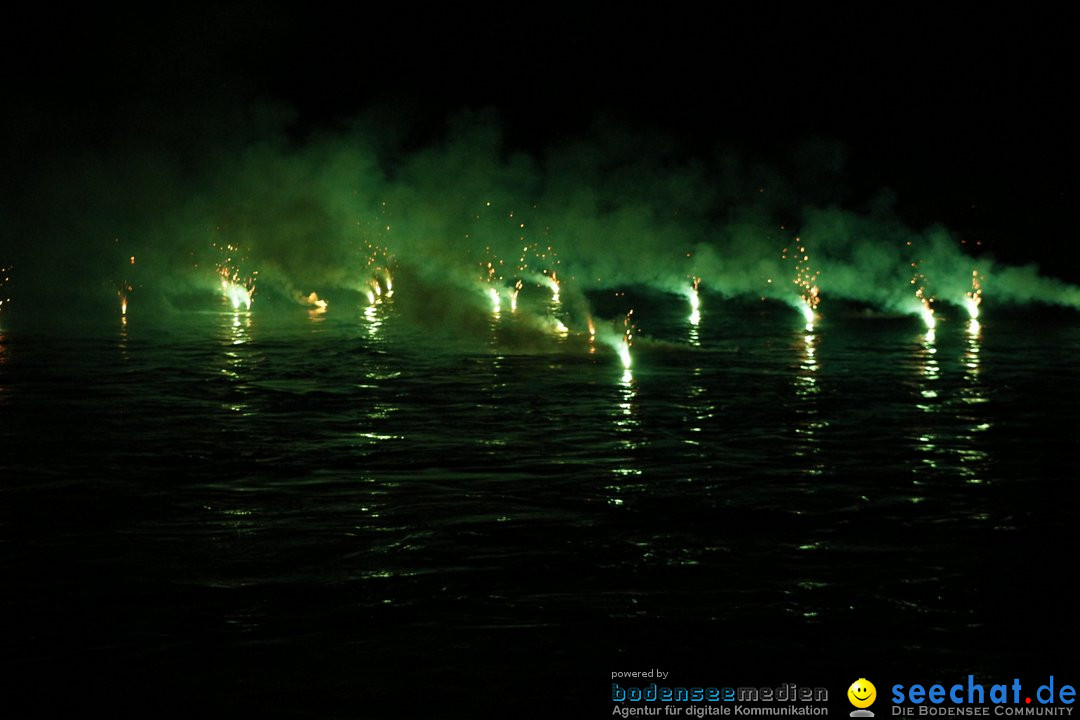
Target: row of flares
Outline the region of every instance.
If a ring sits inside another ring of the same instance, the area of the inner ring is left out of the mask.
[[[491,310],[496,319],[507,306],[512,314],[517,312],[519,295],[527,282],[550,290],[552,307],[560,305],[562,283],[555,269],[532,270],[531,263],[558,266],[560,262],[553,248],[532,243],[523,245],[518,261],[509,265],[514,269],[507,275],[507,263],[493,254],[490,247],[484,248],[488,258],[480,262],[483,288],[490,302]],[[214,243],[220,257],[215,266],[222,295],[235,311],[251,311],[259,272],[243,273],[240,268],[246,261],[238,245]],[[813,269],[806,244],[796,237],[793,245],[782,250],[782,259],[795,263],[792,281],[795,287],[797,300],[793,303],[802,314],[809,332],[818,320],[821,297],[819,289],[820,271]],[[367,241],[364,248],[367,280],[361,285],[368,301],[368,315],[379,304],[393,296],[394,288],[391,267],[395,257],[385,248]],[[927,279],[917,260],[911,263],[914,309],[931,333],[936,326],[934,298],[927,290]],[[628,371],[631,364],[631,349],[636,331],[632,309],[624,316],[622,332],[603,333],[603,342],[612,346]],[[982,285],[978,270],[972,270],[971,289],[962,297],[962,304],[973,323],[977,320],[982,299]],[[691,275],[684,293],[690,305],[689,323],[696,327],[701,321],[700,277]],[[313,314],[324,314],[329,306],[326,300],[312,293],[297,293],[294,298]],[[117,286],[121,315],[126,319],[130,299],[136,286],[126,278]],[[4,289],[10,285],[12,267],[0,267],[0,309],[11,300]],[[557,335],[564,337],[569,334],[569,328],[552,311],[546,322]],[[596,326],[590,315],[587,319],[589,345],[594,351],[597,338]],[[127,264],[134,267],[137,258],[130,256]]]

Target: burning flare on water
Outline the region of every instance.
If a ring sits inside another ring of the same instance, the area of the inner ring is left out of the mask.
[[[316,314],[321,314],[326,312],[328,305],[327,301],[319,298],[316,292],[313,292],[308,295],[301,298],[301,302],[310,306],[309,312]]]
[[[552,291],[552,300],[555,304],[560,302],[560,284],[558,280],[556,272],[552,271],[549,275],[545,273],[544,276],[544,281]]]
[[[795,275],[792,282],[799,288],[800,303],[799,308],[806,323],[806,330],[811,331],[816,318],[816,313],[820,300],[818,282],[820,271],[814,271],[809,264],[809,256],[805,245],[798,236],[794,239],[797,244],[789,255],[789,248],[784,248],[782,252],[783,259],[793,259],[796,265]]]
[[[923,288],[919,288],[916,292],[916,296],[921,304],[920,314],[928,330],[933,330],[936,326],[936,321],[931,303],[933,298],[926,298]]]
[[[926,280],[925,274],[918,271],[919,261],[917,260],[911,263],[913,270],[913,276],[910,283],[916,287],[915,296],[919,303],[919,308],[918,312],[928,330],[932,332],[936,326],[936,321],[932,305],[934,298],[927,295],[925,288]]]
[[[617,346],[617,351],[621,360],[625,370],[629,371],[631,367],[632,361],[630,350],[633,340],[633,333],[634,327],[632,322],[633,308],[626,315],[624,321],[624,331],[622,340]]]
[[[982,290],[977,269],[972,271],[972,290],[965,294],[964,304],[971,320],[976,320],[979,315],[979,308],[982,298]]]
[[[691,307],[691,314],[688,321],[693,325],[698,325],[700,321],[700,308],[699,285],[702,278],[695,276],[692,279],[692,286],[688,293],[689,302]]]
[[[515,282],[514,288],[510,292],[511,311],[516,313],[517,307],[517,301],[518,295],[523,286],[523,283],[520,279]]]
[[[246,310],[250,310],[255,289],[258,271],[254,271],[250,276],[242,276],[239,267],[234,264],[233,254],[238,253],[238,247],[230,244],[222,247],[215,244],[225,257],[217,265],[217,270],[220,278],[223,296],[230,302],[234,310],[238,310],[242,307]]]
[[[250,310],[252,302],[252,296],[254,292],[254,286],[253,282],[250,288],[234,281],[223,278],[221,282],[222,286],[223,294],[231,303],[234,310],[239,310],[242,305],[245,310]]]
[[[121,301],[121,315],[126,317],[129,301],[129,296],[134,290],[133,286],[125,282],[117,291],[119,297]]]
[[[117,294],[121,301],[121,316],[126,317],[129,302],[129,298],[134,290],[134,285],[126,279],[119,284],[117,290]],[[130,256],[129,262],[130,266],[135,264],[135,256]]]

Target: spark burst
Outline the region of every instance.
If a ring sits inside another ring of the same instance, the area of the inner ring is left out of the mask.
[[[626,315],[624,321],[624,330],[621,342],[617,345],[617,351],[621,360],[625,370],[629,371],[632,364],[632,359],[630,351],[633,341],[635,327],[632,320],[633,312],[632,308]]]
[[[117,286],[117,294],[121,303],[121,316],[126,319],[129,304],[129,300],[135,289],[133,284],[126,279]],[[135,266],[135,256],[130,256],[128,265]]]
[[[368,275],[367,280],[362,281],[363,291],[367,298],[369,305],[374,305],[384,297],[389,298],[393,296],[394,292],[393,278],[391,268],[394,262],[394,255],[387,247],[381,246],[369,240],[365,240],[363,249],[365,260],[365,270]],[[388,232],[390,227],[386,226]]]
[[[242,305],[245,310],[250,310],[252,303],[258,271],[254,271],[249,275],[242,274],[238,264],[243,258],[233,258],[239,254],[239,248],[231,244],[220,246],[214,243],[214,247],[218,248],[223,256],[217,264],[217,271],[220,278],[223,296],[229,300],[234,310],[239,310]]]
[[[795,245],[789,255],[789,248],[784,248],[782,252],[782,259],[792,259],[795,263],[795,275],[792,281],[799,289],[800,304],[799,308],[805,320],[807,332],[812,330],[816,317],[816,313],[820,300],[818,282],[820,271],[814,271],[809,263],[809,256],[805,244],[796,236]]]
[[[480,262],[484,270],[484,280],[488,285],[486,292],[490,300],[493,314],[498,315],[501,311],[501,295],[498,286],[503,281],[503,276],[499,270],[504,264],[503,260],[499,259],[493,252],[491,247],[487,246],[485,249],[488,254],[490,259]],[[516,295],[512,300],[512,306],[516,309]]]
[[[520,275],[527,277],[535,277],[538,282],[548,287],[552,294],[552,302],[560,303],[560,284],[555,267],[561,264],[557,253],[552,245],[541,246],[539,242],[528,242],[525,235],[521,235],[518,240],[523,243],[517,266],[517,270]],[[525,230],[525,223],[519,223],[521,230]],[[541,269],[538,274],[533,268],[537,266]]]
[[[933,297],[927,294],[926,289],[926,278],[924,274],[919,271],[919,261],[917,260],[911,263],[913,270],[913,276],[910,283],[916,287],[915,296],[919,303],[919,313],[923,320],[928,330],[932,332],[936,326],[936,321],[932,305],[934,301]]]
[[[11,277],[13,266],[0,266],[0,311],[6,304],[10,305],[11,299],[8,287],[11,281]]]

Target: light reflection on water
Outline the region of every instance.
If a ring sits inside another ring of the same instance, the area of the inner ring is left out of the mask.
[[[231,398],[244,397],[251,391],[248,385],[250,379],[247,370],[250,354],[247,344],[252,341],[253,316],[251,311],[234,310],[233,312],[221,314],[222,323],[219,335],[222,341],[223,361],[221,372],[233,384],[234,392]],[[246,400],[225,402],[225,409],[243,416],[252,414],[253,410]]]
[[[818,336],[810,331],[811,325],[807,324],[806,328],[799,336],[800,340],[795,344],[801,351],[798,368],[795,378],[795,392],[799,401],[796,410],[798,421],[795,430],[798,440],[793,454],[804,461],[808,458],[812,458],[803,471],[809,476],[814,477],[824,475],[827,466],[820,460],[823,450],[821,446],[822,433],[828,431],[829,421],[821,417],[817,400],[821,390],[818,382],[819,366],[817,346]]]
[[[688,329],[682,303],[667,323],[649,322],[650,333],[672,344],[635,344],[635,366],[626,372],[607,346],[595,353],[553,336],[540,353],[505,347],[480,324],[477,352],[448,351],[420,333],[403,343],[387,303],[310,323],[304,315],[288,333],[270,329],[255,311],[202,316],[159,343],[134,318],[126,336],[85,347],[71,340],[67,353],[12,352],[19,339],[0,335],[0,387],[9,445],[2,476],[24,484],[21,504],[49,511],[94,499],[91,517],[74,513],[62,530],[109,553],[120,577],[142,578],[159,566],[164,595],[176,588],[285,589],[309,609],[316,631],[422,656],[423,642],[408,641],[406,628],[460,647],[454,628],[552,628],[566,617],[585,618],[577,627],[678,617],[705,635],[722,625],[771,652],[793,640],[813,645],[810,622],[838,630],[851,618],[880,622],[884,649],[909,653],[912,629],[942,627],[919,642],[958,665],[975,628],[995,624],[999,609],[970,602],[991,580],[980,560],[989,543],[1004,574],[1022,567],[1031,546],[994,541],[1006,524],[1031,533],[1076,520],[1068,502],[1039,505],[1038,497],[1079,470],[1070,448],[1046,438],[1077,421],[1076,407],[1055,401],[1058,389],[1080,384],[1075,366],[1059,361],[1057,389],[1037,375],[1041,364],[1076,351],[1033,336],[1022,363],[1008,352],[1027,329],[942,323],[934,335],[833,319],[809,332],[712,308],[706,321]],[[242,631],[268,647],[290,641],[284,605],[226,597],[214,612],[227,642]],[[33,441],[44,432],[88,439],[79,458],[63,456],[46,469]],[[48,355],[93,396],[81,405],[49,372],[19,358]],[[32,560],[52,560],[56,523],[25,533]],[[1034,478],[1001,447],[1010,442],[1041,458],[1043,474]],[[146,625],[115,640],[137,646],[162,616],[131,606]],[[86,601],[106,604],[117,599],[104,581],[85,590]],[[138,382],[107,371],[124,356]],[[799,621],[771,634],[768,628],[787,615]],[[113,496],[97,493],[104,477]]]
[[[985,433],[994,426],[986,420],[985,406],[988,401],[985,384],[980,379],[982,339],[982,328],[978,320],[971,318],[967,325],[962,365],[964,372],[964,385],[961,389],[959,398],[962,405],[958,419],[962,423],[958,435],[960,463],[958,471],[968,484],[984,484],[989,454],[983,447],[985,443]]]
[[[611,471],[617,480],[605,488],[609,491],[609,504],[620,506],[626,501],[620,496],[641,487],[640,481],[632,480],[641,476],[644,471],[635,463],[636,451],[640,445],[638,409],[638,386],[630,368],[625,368],[617,383],[617,400],[612,417],[615,442],[615,466]]]

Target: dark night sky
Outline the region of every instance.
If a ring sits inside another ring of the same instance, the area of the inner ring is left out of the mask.
[[[1076,136],[1069,106],[1076,83],[1076,55],[1066,19],[1053,13],[977,11],[950,16],[903,7],[887,10],[771,9],[733,3],[695,11],[664,4],[643,10],[559,9],[544,6],[459,9],[290,8],[269,10],[252,5],[232,4],[200,12],[187,6],[138,14],[103,9],[17,11],[2,24],[6,189],[44,158],[87,149],[117,151],[130,144],[151,143],[189,153],[210,135],[242,137],[260,122],[260,108],[269,103],[293,112],[288,129],[296,137],[339,124],[374,104],[393,106],[410,119],[417,142],[442,127],[444,116],[463,107],[498,107],[506,123],[509,143],[533,151],[585,130],[599,114],[675,136],[697,151],[724,144],[780,162],[800,140],[818,137],[841,140],[849,149],[850,197],[837,200],[857,204],[884,186],[896,191],[901,211],[916,227],[941,220],[966,238],[984,240],[1002,260],[1052,259],[1070,236],[1075,179]]]

